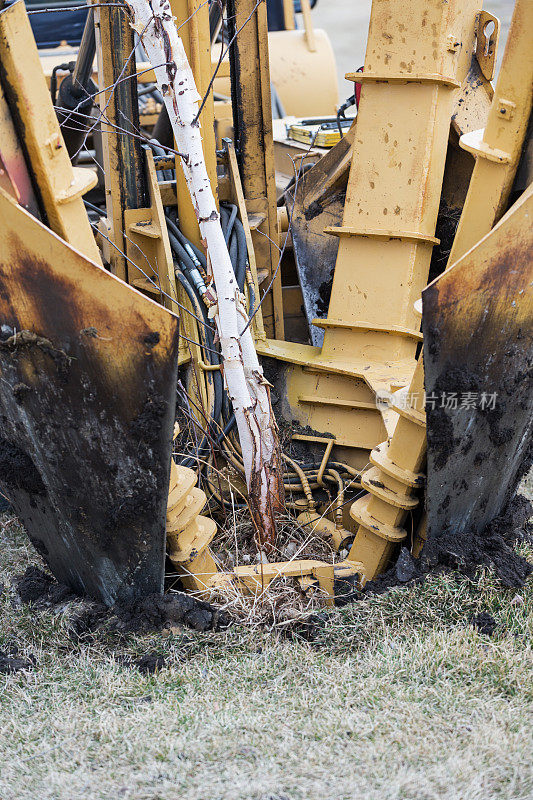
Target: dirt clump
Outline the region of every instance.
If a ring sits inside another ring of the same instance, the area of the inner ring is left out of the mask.
[[[21,576],[15,577],[13,584],[16,591],[23,603],[32,605],[38,608],[45,608],[57,605],[62,602],[73,600],[76,596],[68,586],[57,582],[54,578],[36,567],[32,566],[27,568],[25,573]]]
[[[407,549],[403,546],[394,565],[365,585],[362,590],[358,589],[359,575],[335,582],[335,602],[338,607],[357,600],[365,594],[382,594],[394,587],[423,583],[427,575],[445,572],[455,572],[474,580],[478,568],[483,566],[493,569],[498,579],[505,588],[520,588],[533,572],[533,565],[515,551],[515,545],[523,541],[533,541],[533,533],[530,521],[533,511],[532,503],[526,497],[517,494],[498,517],[494,518],[481,533],[467,533],[462,537],[460,554],[454,554],[453,539],[447,547],[445,536],[427,544],[420,557],[416,560]]]
[[[292,625],[285,628],[281,628],[282,633],[288,638],[292,640],[303,640],[311,643],[317,641],[327,625],[329,617],[327,613],[312,613],[301,619],[295,621]]]
[[[18,653],[18,648],[15,646],[6,651],[0,650],[0,674],[12,674],[24,670],[32,669],[36,664],[36,660],[34,656],[30,654],[29,658],[20,657]]]
[[[109,608],[103,604],[87,599],[83,601],[81,609],[73,615],[69,627],[71,638],[75,640],[90,638],[98,630],[121,634],[154,632],[176,626],[188,627],[201,632],[220,629],[230,624],[230,618],[227,613],[218,610],[208,603],[183,593],[174,592],[164,595],[153,594],[132,603],[115,605]],[[49,575],[36,567],[28,567],[24,575],[14,578],[13,585],[23,603],[29,604],[38,609],[49,608],[59,604],[80,600],[68,587],[59,583]]]
[[[163,397],[151,392],[145,402],[142,409],[135,419],[131,423],[130,428],[132,435],[144,442],[151,443],[157,440],[167,408],[167,402]]]
[[[137,659],[131,662],[130,666],[137,668],[141,673],[146,675],[156,673],[166,665],[166,659],[164,655],[155,653],[148,653]]]
[[[397,586],[402,586],[420,583],[425,579],[424,571],[420,559],[415,559],[406,547],[402,547],[398,558],[394,566],[365,585],[362,593],[375,594],[382,594],[386,592],[391,588]]]
[[[94,641],[96,631],[109,620],[109,610],[104,604],[93,601],[85,601],[81,609],[73,615],[69,622],[68,631],[70,638],[76,642],[87,641]]]
[[[39,473],[32,460],[27,453],[11,441],[0,437],[0,481],[3,486],[17,489],[21,489],[31,495],[41,496],[46,494],[46,489]]]
[[[134,632],[143,633],[179,625],[183,625],[197,631],[216,630],[227,626],[230,621],[229,615],[216,609],[208,603],[197,599],[185,593],[177,592],[164,595],[151,595],[131,604],[113,607],[111,611],[116,618],[116,622],[113,622],[115,629],[124,632]]]
[[[496,620],[487,612],[482,612],[470,618],[470,625],[481,633],[490,637],[494,632],[497,626]]]
[[[332,292],[334,269],[331,269],[329,278],[320,284],[318,290],[318,297],[316,305],[319,316],[323,317],[327,316]]]
[[[473,578],[478,567],[485,566],[493,569],[503,586],[508,588],[521,587],[533,572],[533,565],[516,552],[515,546],[518,542],[531,538],[531,527],[529,521],[533,512],[531,502],[521,495],[515,495],[499,515],[495,518],[480,532],[466,532],[461,536],[458,548],[453,532],[444,532],[437,538],[428,542],[422,555],[423,572],[433,571],[440,565],[453,570],[457,570],[468,577]]]

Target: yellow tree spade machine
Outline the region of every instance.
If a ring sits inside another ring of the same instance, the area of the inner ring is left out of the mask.
[[[63,13],[18,0],[0,6],[0,487],[54,575],[77,591],[113,605],[162,591],[166,562],[182,588],[204,598],[260,596],[281,580],[330,605],[396,564],[405,573],[418,563],[492,563],[508,584],[519,584],[530,572],[501,533],[516,523],[512,503],[519,480],[531,464],[533,321],[532,149],[533,3],[517,0],[498,76],[494,79],[499,23],[477,0],[412,0],[373,0],[366,53],[346,77],[356,88],[339,107],[332,47],[325,33],[314,29],[309,1],[266,0],[135,0],[88,3],[79,40],[67,52],[36,47],[38,15]],[[237,516],[247,524],[255,556],[231,565],[221,550],[220,526]]]

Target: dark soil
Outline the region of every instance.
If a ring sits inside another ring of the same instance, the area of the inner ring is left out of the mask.
[[[150,443],[158,439],[162,424],[167,408],[166,400],[162,397],[155,395],[150,395],[147,399],[142,410],[131,424],[131,432],[133,436],[145,442]]]
[[[171,593],[164,595],[150,595],[131,604],[118,604],[110,608],[101,603],[87,600],[83,602],[83,606],[72,618],[70,625],[70,635],[75,641],[93,637],[97,631],[122,634],[135,633],[149,633],[176,626],[183,626],[199,631],[217,630],[228,625],[230,621],[229,615],[219,611],[209,604],[184,593]],[[70,589],[36,567],[29,567],[23,575],[15,578],[13,584],[22,601],[38,609],[47,608],[79,599]]]
[[[215,630],[227,626],[230,620],[227,614],[220,612],[207,602],[201,601],[185,593],[174,593],[162,595],[151,595],[130,605],[117,606],[110,610],[117,617],[113,624],[115,629],[127,633],[133,632],[146,633],[177,625],[183,625],[197,631]]]
[[[328,432],[318,431],[308,426],[303,426],[296,420],[288,421],[274,408],[275,415],[278,426],[280,442],[282,450],[298,462],[301,466],[310,467],[314,466],[318,468],[322,459],[324,448],[323,443],[316,443],[294,439],[294,435],[312,436],[324,438],[334,438],[333,434]]]
[[[490,637],[494,632],[497,626],[496,620],[487,612],[481,612],[471,618],[470,623],[473,627],[481,633]]]
[[[437,220],[435,236],[440,240],[440,244],[433,248],[428,279],[428,283],[432,282],[439,275],[443,272],[446,266],[453,243],[461,214],[461,209],[448,207],[443,197],[441,200]]]
[[[156,346],[160,341],[160,336],[159,332],[151,332],[145,336],[143,341],[147,346],[152,347]]]
[[[402,547],[400,554],[394,566],[379,575],[373,580],[367,582],[363,590],[358,589],[359,576],[357,574],[348,579],[344,579],[335,583],[335,604],[340,607],[359,599],[365,594],[383,594],[394,587],[410,585],[423,582],[426,574],[420,560],[414,558],[406,547]]]
[[[328,618],[328,613],[314,613],[302,620],[297,621],[289,627],[279,629],[288,638],[292,640],[303,640],[309,642],[313,642],[319,638],[327,624]]]
[[[445,466],[450,456],[456,453],[458,448],[461,443],[454,435],[453,421],[448,412],[439,406],[437,400],[434,408],[432,403],[428,403],[427,412],[428,421],[427,428],[428,446],[434,454],[435,461],[434,465],[435,469],[440,470]],[[482,385],[481,378],[469,369],[455,365],[450,365],[438,376],[433,391],[437,398],[444,397],[451,387],[459,394],[467,392],[480,392]],[[427,333],[429,347],[438,347],[434,330]]]
[[[533,505],[524,495],[516,495],[503,512],[478,534],[466,534],[463,538],[461,558],[451,556],[448,550],[438,550],[433,546],[430,559],[423,552],[420,558],[414,559],[407,548],[402,548],[395,564],[386,571],[367,583],[362,591],[357,589],[358,575],[335,583],[336,605],[341,606],[358,599],[365,594],[382,594],[394,587],[411,585],[423,582],[428,574],[454,571],[473,579],[479,566],[491,567],[502,585],[507,588],[521,587],[533,572],[533,565],[516,552],[515,546],[519,541],[533,541],[533,530],[529,521],[533,515]]]
[[[39,473],[30,457],[25,452],[12,442],[0,437],[0,482],[4,487],[21,489],[30,494],[41,496],[46,494],[46,489]]]
[[[394,566],[365,585],[363,592],[370,594],[383,594],[393,587],[421,583],[424,579],[425,575],[419,559],[414,559],[407,548],[402,547],[400,554]]]
[[[505,587],[522,587],[533,571],[533,566],[516,552],[515,543],[531,538],[531,529],[529,521],[533,513],[531,502],[521,495],[516,495],[499,516],[490,522],[482,532],[465,533],[461,538],[461,556],[453,556],[453,544],[449,544],[444,536],[432,542],[422,557],[425,572],[429,572],[437,565],[442,565],[451,569],[455,569],[472,578],[478,566],[492,567],[497,577]]]
[[[105,523],[106,530],[115,531],[119,526],[123,526],[133,522],[143,515],[156,515],[159,498],[156,477],[147,474],[143,476],[137,476],[132,479],[128,494],[124,494],[117,502],[110,507]]]
[[[57,605],[62,602],[73,600],[77,598],[70,588],[63,584],[59,583],[51,576],[36,567],[32,566],[27,568],[26,572],[21,576],[16,576],[13,582],[13,585],[23,603],[33,605],[37,608],[45,608]]]
[[[148,653],[131,663],[131,666],[135,666],[142,674],[152,674],[159,671],[161,669],[166,665],[166,657],[160,654]]]
[[[31,655],[27,658],[20,657],[18,654],[18,647],[13,647],[7,652],[0,650],[0,674],[11,674],[23,670],[32,669],[36,663],[35,657]]]
[[[332,289],[334,269],[332,269],[328,280],[324,281],[319,285],[318,292],[317,309],[319,316],[326,317],[328,312]]]
[[[167,404],[164,398],[154,393],[149,393],[141,411],[131,423],[130,430],[133,437],[139,441],[137,453],[139,468],[135,473],[132,471],[127,492],[123,494],[117,502],[110,506],[105,523],[106,530],[114,531],[118,528],[126,526],[142,518],[157,518],[160,499],[160,484],[163,478],[164,469],[162,465],[153,464],[152,446],[156,446],[160,436],[162,426],[167,409]],[[156,345],[155,339],[150,346]]]

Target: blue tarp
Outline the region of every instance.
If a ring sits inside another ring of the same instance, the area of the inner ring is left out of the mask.
[[[59,13],[53,12],[34,14],[30,14],[29,19],[37,44],[38,48],[55,48],[65,42],[71,46],[79,46],[81,39],[87,14],[87,8],[83,8],[75,10],[66,10]],[[31,10],[31,4],[28,4],[28,9]]]

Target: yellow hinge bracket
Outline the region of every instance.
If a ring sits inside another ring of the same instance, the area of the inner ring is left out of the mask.
[[[494,76],[497,50],[500,30],[500,22],[498,18],[492,14],[486,11],[480,11],[479,14],[476,27],[476,56],[482,72],[484,76],[487,80],[491,80]]]

